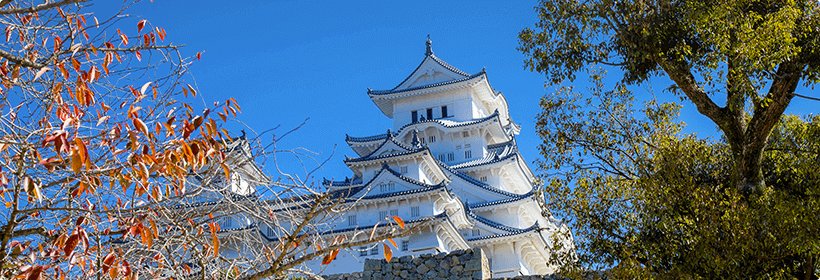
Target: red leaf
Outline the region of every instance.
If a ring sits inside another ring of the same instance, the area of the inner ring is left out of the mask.
[[[139,21],[137,25],[138,29],[138,33],[141,32],[141,31],[144,27],[147,22],[148,21],[144,19],[140,21]]]
[[[201,52],[198,52],[196,56],[198,61],[201,59]]]
[[[74,250],[79,241],[79,235],[75,234],[72,234],[66,241],[64,245],[63,250],[67,256],[71,254]]]
[[[123,44],[127,46],[128,44],[128,37],[123,33],[119,31],[121,30],[117,30],[119,34]]]
[[[113,252],[110,253],[104,257],[103,264],[103,272],[105,272],[107,273],[111,267],[112,264],[116,258]]]
[[[385,243],[382,243],[384,248],[384,255],[387,262],[389,263],[392,258],[392,251],[389,246]]]
[[[393,216],[393,218],[399,226],[403,229],[405,229],[405,224],[403,220],[397,216]]]
[[[134,126],[137,130],[141,131],[148,136],[149,132],[147,125],[141,120],[137,118],[134,118],[133,121]]]

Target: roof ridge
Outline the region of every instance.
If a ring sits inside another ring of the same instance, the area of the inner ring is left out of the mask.
[[[397,87],[393,89],[387,90],[376,90],[368,89],[368,94],[372,96],[375,95],[384,95],[414,90],[435,87],[456,83],[473,79],[486,74],[486,70],[482,70],[482,71],[476,74],[470,75],[464,78],[447,81],[426,85],[413,87],[409,87],[404,89],[396,90]]]
[[[436,160],[443,169],[445,169],[468,182],[473,184],[483,189],[499,194],[510,197],[516,197],[520,195],[514,193],[502,190],[492,187],[488,184],[484,182],[479,181],[472,177],[463,173],[463,172],[453,169],[444,163],[440,161]]]
[[[423,147],[425,148],[422,148],[411,150],[404,152],[385,155],[382,155],[370,158],[361,157],[357,158],[348,158],[342,161],[345,163],[356,162],[361,162],[365,161],[381,159],[393,157],[403,156],[412,154],[428,150],[427,147]]]
[[[495,117],[499,117],[499,121],[500,123],[500,118],[499,114],[496,110],[494,113],[486,117],[482,118],[465,121],[459,123],[456,121],[448,121],[457,123],[453,125],[447,124],[441,121],[441,119],[430,119],[413,123],[406,124],[399,128],[396,132],[392,133],[392,137],[396,137],[403,133],[405,129],[409,127],[417,124],[432,123],[437,123],[445,127],[450,128],[454,128],[467,126],[484,122],[492,119]],[[346,142],[366,142],[378,140],[382,140],[388,137],[387,134],[379,134],[377,135],[361,137],[353,137],[348,135],[346,138]]]
[[[533,188],[530,192],[512,198],[497,200],[471,204],[467,206],[469,206],[469,208],[479,208],[489,206],[504,204],[515,202],[528,198],[532,197],[535,193],[535,189]]]

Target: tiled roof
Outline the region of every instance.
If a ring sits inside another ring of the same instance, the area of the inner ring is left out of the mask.
[[[530,232],[538,230],[540,227],[537,221],[534,225],[528,228],[518,230],[518,231],[500,234],[484,236],[474,238],[470,238],[466,240],[468,241],[474,241],[490,239],[497,238],[512,236],[516,235]]]
[[[510,197],[517,197],[521,195],[495,188],[484,182],[482,182],[460,171],[454,169],[448,166],[444,162],[437,161],[439,165],[444,169],[472,184],[486,190]]]
[[[371,136],[359,137],[354,137],[347,135],[345,141],[348,142],[369,142],[373,141],[386,139],[388,135],[387,133],[383,134],[380,134]],[[394,133],[392,133],[393,137],[398,136],[398,132]]]
[[[387,193],[383,193],[374,195],[365,196],[360,199],[377,199],[391,197],[406,195],[420,193],[428,192],[440,189],[446,187],[443,183],[432,187],[417,189],[403,191]]]
[[[381,159],[396,157],[401,156],[410,155],[415,153],[426,152],[430,152],[428,151],[430,150],[425,147],[423,148],[419,148],[410,150],[405,152],[395,153],[393,154],[381,155],[373,157],[348,158],[342,161],[345,163],[361,162],[365,161]]]
[[[470,208],[478,208],[491,206],[509,203],[519,201],[524,199],[533,197],[535,193],[535,189],[534,187],[531,191],[525,194],[515,197],[506,199],[491,201],[484,202],[472,204],[469,205]]]
[[[192,207],[210,206],[225,203],[226,201],[222,199],[217,200],[210,200],[198,202],[190,203],[182,203],[176,204],[169,206],[173,209],[194,208]],[[258,196],[254,193],[247,195],[242,195],[231,193],[227,197],[230,201],[253,200],[258,199]],[[224,199],[227,196],[223,196]]]
[[[345,180],[335,181],[324,178],[323,179],[322,185],[326,187],[345,187],[349,186],[358,185],[362,183],[362,179],[357,176],[352,177],[354,178],[345,178]]]
[[[491,220],[476,214],[465,204],[465,211],[468,216],[484,224],[497,229],[509,232],[516,232],[526,230],[524,229],[508,226]]]
[[[514,141],[513,140],[505,142],[491,145],[487,146],[487,155],[482,158],[451,166],[454,169],[461,169],[473,167],[490,164],[503,161],[507,159],[511,158],[517,155],[517,148]]]
[[[402,133],[405,128],[419,124],[432,123],[437,123],[447,128],[455,128],[468,126],[489,121],[500,116],[497,109],[494,113],[486,117],[462,122],[460,122],[442,119],[430,119],[413,123],[406,124],[401,127],[394,133],[392,133],[392,137],[395,137]],[[360,137],[356,137],[346,136],[346,142],[369,142],[383,139],[388,138],[388,134],[386,133],[372,136]]]
[[[373,90],[369,89],[368,93],[371,97],[376,96],[386,95],[404,92],[422,89],[437,87],[446,85],[453,84],[478,78],[486,75],[486,71],[483,69],[479,73],[475,74],[459,79],[442,82],[426,85],[413,87],[397,90],[396,88],[389,90]]]
[[[336,234],[353,231],[364,230],[371,230],[374,228],[373,224],[368,226],[361,226],[345,228],[338,229],[326,231],[318,234],[321,235],[332,234]],[[447,211],[440,214],[435,216],[422,217],[412,220],[404,221],[405,225],[428,221],[430,220],[447,219]],[[269,241],[278,241],[278,238],[270,238],[260,231],[260,235],[264,238]],[[386,227],[392,225],[389,223],[382,223],[377,225],[376,224],[375,228],[381,228]],[[299,235],[296,237],[300,237],[304,235]]]

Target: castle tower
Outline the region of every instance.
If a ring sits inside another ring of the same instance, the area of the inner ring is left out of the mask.
[[[383,134],[363,137],[347,137],[346,141],[357,155],[343,160],[353,173],[352,179],[337,181],[324,180],[323,185],[330,191],[346,191],[357,202],[336,227],[338,232],[372,227],[387,216],[399,216],[408,224],[426,217],[435,219],[434,223],[420,232],[397,241],[400,250],[394,250],[394,257],[435,253],[471,248],[482,248],[489,259],[494,277],[553,273],[548,263],[553,240],[552,233],[566,230],[562,223],[549,216],[542,215],[542,209],[534,194],[539,187],[532,172],[518,151],[515,139],[521,128],[511,120],[505,95],[490,86],[485,69],[472,75],[451,66],[434,55],[429,37],[424,58],[417,68],[395,88],[387,90],[368,90],[367,94],[384,115],[393,120],[393,127]],[[326,268],[313,263],[314,270],[327,274],[361,271],[365,258],[380,258],[381,246],[371,246],[338,255],[336,260]]]

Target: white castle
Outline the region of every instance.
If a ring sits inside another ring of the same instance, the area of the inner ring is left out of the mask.
[[[393,119],[393,127],[384,134],[364,137],[347,136],[346,141],[359,157],[343,160],[353,173],[352,179],[337,181],[324,180],[323,184],[328,190],[349,193],[356,202],[335,226],[334,232],[370,228],[390,216],[398,216],[409,224],[419,220],[433,218],[433,222],[418,233],[396,241],[400,250],[394,250],[393,257],[444,252],[470,248],[482,248],[488,258],[494,277],[552,273],[553,269],[548,264],[554,233],[568,230],[563,224],[542,208],[535,192],[539,187],[531,170],[518,151],[515,139],[521,128],[511,120],[507,102],[502,94],[490,86],[485,70],[470,75],[444,62],[434,55],[428,38],[425,56],[419,66],[395,88],[388,90],[368,90],[369,97],[387,117]],[[329,266],[322,266],[319,259],[308,263],[312,270],[327,274],[362,271],[365,258],[382,258],[382,246],[363,246],[357,250],[343,251]],[[559,239],[570,246],[573,240]]]

